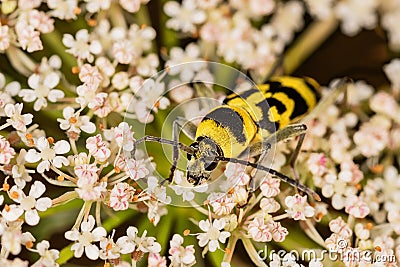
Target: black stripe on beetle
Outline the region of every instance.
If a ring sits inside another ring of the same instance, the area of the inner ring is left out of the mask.
[[[222,106],[217,108],[205,116],[202,121],[211,120],[215,121],[216,124],[221,127],[229,130],[237,141],[240,143],[245,143],[247,139],[244,133],[244,122],[242,116],[230,107]]]

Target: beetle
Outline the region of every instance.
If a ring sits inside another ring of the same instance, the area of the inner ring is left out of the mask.
[[[321,100],[320,86],[314,79],[307,77],[277,76],[269,79],[266,83],[241,92],[235,92],[227,96],[223,101],[222,105],[215,107],[206,114],[197,127],[192,123],[180,117],[174,121],[173,130],[173,140],[170,140],[152,136],[146,136],[136,141],[136,144],[146,141],[168,144],[173,146],[173,162],[168,180],[172,180],[179,157],[179,150],[186,152],[188,160],[186,176],[189,183],[199,185],[208,181],[211,174],[220,162],[231,162],[253,167],[259,170],[268,172],[320,201],[319,195],[309,188],[299,182],[294,165],[304,139],[307,127],[304,122],[314,117],[325,108],[336,100],[338,96],[346,88],[346,79],[341,80],[334,90],[325,98]],[[300,136],[296,148],[290,159],[290,164],[295,173],[295,180],[273,169],[243,159],[246,155],[251,157],[259,156],[259,163],[270,150],[272,144],[296,136]],[[179,129],[183,130],[194,142],[188,146],[178,141]],[[196,82],[191,85],[198,88],[204,87],[204,84]],[[255,189],[253,184],[251,190]]]

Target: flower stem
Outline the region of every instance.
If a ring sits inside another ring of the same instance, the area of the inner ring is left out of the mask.
[[[29,76],[34,70],[36,66],[36,63],[21,50],[20,49],[13,46],[10,46],[6,51],[6,53],[9,59],[11,64],[17,71],[25,76]]]
[[[263,262],[260,258],[255,248],[250,239],[246,239],[244,238],[242,239],[241,239],[246,250],[249,256],[255,265],[261,267],[268,267],[268,265]]]
[[[232,236],[230,237],[226,248],[227,252],[228,253],[225,253],[223,260],[223,262],[227,262],[229,263],[231,261],[236,244],[238,240],[238,238],[237,234],[233,233],[232,232]]]
[[[337,29],[338,23],[337,18],[332,17],[322,21],[317,21],[313,23],[297,38],[295,42],[289,49],[286,53],[283,64],[285,74],[292,74],[313,52]]]
[[[78,154],[78,150],[77,149],[75,140],[74,140],[70,138],[69,139],[73,153],[77,155]]]
[[[73,200],[78,197],[78,195],[76,191],[68,191],[62,195],[52,200],[52,207],[53,207],[57,205],[64,204],[72,200]]]
[[[315,242],[320,245],[320,246],[325,248],[325,242],[324,240],[319,233],[315,227],[311,222],[310,220],[306,220],[305,222],[308,228],[309,229],[305,231],[308,236]]]
[[[50,167],[50,168],[59,175],[67,179],[76,184],[77,183],[77,179],[65,173],[58,169],[53,166]]]

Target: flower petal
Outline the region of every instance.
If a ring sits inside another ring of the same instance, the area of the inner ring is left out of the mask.
[[[56,89],[54,89],[50,91],[47,97],[49,101],[53,102],[57,102],[57,100],[64,97],[65,95],[63,91]]]
[[[68,166],[69,164],[69,163],[68,159],[63,156],[56,156],[53,160],[52,162],[55,167],[60,168],[63,166],[61,165]]]
[[[74,230],[66,231],[64,235],[66,239],[73,241],[75,241],[79,239],[80,235],[79,231],[76,229],[72,229]],[[71,249],[72,251],[72,248]]]
[[[46,197],[38,199],[35,206],[37,210],[41,211],[45,211],[46,210],[52,206],[52,202],[50,198]]]
[[[104,237],[108,234],[107,233],[106,230],[102,227],[99,227],[95,228],[92,232],[93,236],[93,240],[95,241],[99,241]]]
[[[36,147],[41,151],[42,151],[49,148],[50,146],[48,141],[45,137],[41,136],[43,137],[39,137],[36,143]]]
[[[85,246],[85,253],[88,258],[92,260],[96,260],[99,256],[99,248],[96,246],[92,244],[91,245]]]
[[[47,171],[49,171],[50,166],[50,162],[47,160],[40,162],[37,167],[37,171],[40,173],[44,173],[45,169]]]
[[[48,87],[51,88],[53,88],[59,83],[60,79],[59,75],[55,72],[50,72],[45,78],[43,83]]]
[[[38,224],[40,219],[39,215],[38,214],[37,210],[33,209],[35,210],[30,210],[25,212],[25,222],[29,225],[33,226]]]
[[[41,182],[39,181],[35,181],[31,188],[29,192],[29,196],[31,196],[35,198],[35,199],[40,197],[45,191],[46,189],[45,185]]]
[[[4,218],[8,221],[14,221],[16,220],[23,214],[24,210],[20,207],[14,204],[13,205],[9,205],[9,209],[3,209],[2,214],[3,218]]]
[[[79,243],[76,243],[71,246],[71,250],[74,251],[75,249],[74,255],[76,258],[80,258],[82,255],[84,251],[84,247],[83,245]]]
[[[56,153],[57,154],[64,154],[68,152],[69,152],[70,148],[70,144],[65,140],[60,140],[54,144],[54,150]]]
[[[40,160],[41,158],[40,153],[38,153],[35,149],[31,149],[26,153],[25,158],[25,160],[30,163],[34,163]]]

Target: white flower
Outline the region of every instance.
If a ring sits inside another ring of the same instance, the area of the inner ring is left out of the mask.
[[[275,29],[275,33],[277,34],[279,39],[286,43],[290,42],[294,36],[294,32],[301,29],[304,23],[303,17],[304,9],[302,5],[299,1],[293,1],[293,0],[286,3],[280,2],[278,8],[275,12],[271,22],[271,26]]]
[[[330,221],[329,224],[329,229],[334,233],[338,235],[343,238],[348,238],[352,236],[353,232],[349,225],[344,221],[342,217],[341,218],[340,216],[335,219]]]
[[[0,137],[0,164],[9,164],[11,159],[15,156],[15,152],[14,148],[11,147],[9,141],[7,141],[1,134]]]
[[[155,226],[159,223],[161,216],[167,215],[168,211],[164,203],[160,202],[157,200],[148,200],[150,201],[146,202],[147,208],[148,206],[147,216],[151,223]]]
[[[361,154],[367,157],[376,156],[385,148],[387,147],[389,140],[389,129],[391,124],[388,118],[381,115],[375,115],[368,121],[362,124],[359,130],[354,134],[353,139],[357,147]]]
[[[132,179],[136,181],[137,180],[145,177],[149,174],[149,170],[147,169],[145,160],[144,159],[138,160],[136,160],[132,158],[128,159],[127,160],[126,165],[128,174],[130,177]]]
[[[369,214],[370,210],[366,203],[359,197],[353,195],[348,197],[347,197],[345,205],[345,211],[356,218],[363,218],[367,216]]]
[[[15,27],[20,47],[30,53],[43,49],[43,47],[42,43],[40,39],[40,32],[35,30],[33,26],[32,25],[28,25],[26,21],[20,20]]]
[[[193,184],[190,184],[184,176],[183,172],[179,170],[176,170],[175,173],[174,178],[173,180],[176,185],[171,185],[170,187],[174,190],[177,195],[182,195],[183,201],[191,201],[193,200],[195,196],[195,192],[203,192],[207,191],[208,187],[207,184],[202,185],[198,186],[193,186]]]
[[[135,112],[137,117],[140,122],[144,123],[148,123],[152,121],[155,117],[149,112],[153,111],[156,112],[160,109],[165,109],[169,106],[170,102],[167,98],[163,96],[165,89],[165,83],[160,81],[165,77],[166,73],[157,78],[156,80],[150,78],[146,80],[140,90],[137,91],[136,96],[139,98],[135,104]]]
[[[343,32],[348,35],[352,36],[356,34],[363,28],[370,29],[374,28],[377,22],[377,14],[376,10],[379,4],[379,1],[373,0],[348,0],[344,1],[341,1],[335,6],[334,11],[335,15],[342,21],[341,27]]]
[[[25,167],[25,156],[27,152],[25,149],[21,149],[18,156],[16,160],[16,164],[12,166],[12,177],[13,177],[16,184],[21,189],[25,187],[26,182],[31,182],[32,178],[30,174],[35,172],[34,170],[30,170]]]
[[[129,126],[126,122],[122,122],[118,125],[119,126],[114,128],[114,137],[119,147],[123,148],[124,150],[129,152],[133,150],[134,146],[135,139],[133,137],[133,131],[131,130],[131,126]]]
[[[309,11],[312,15],[321,20],[327,19],[331,17],[333,8],[333,0],[305,0],[306,4]]]
[[[178,234],[174,234],[171,241],[170,240],[170,245],[169,254],[170,254],[169,258],[171,261],[172,266],[193,266],[196,262],[195,255],[194,257],[195,250],[193,245],[191,245],[184,247],[182,245],[184,241],[184,239]]]
[[[78,0],[47,0],[47,6],[51,9],[49,13],[53,16],[58,18],[62,20],[67,19],[65,20],[76,19],[76,12],[75,14],[76,9],[78,6]]]
[[[362,240],[366,240],[370,238],[370,230],[361,223],[357,223],[354,228],[354,232],[356,236]]]
[[[164,64],[169,67],[168,75],[174,75],[179,74],[181,82],[189,82],[194,78],[195,74],[199,72],[207,67],[207,63],[201,58],[201,53],[200,49],[198,45],[194,43],[189,43],[185,48],[185,50],[179,47],[173,47],[170,51],[170,59]]]
[[[42,75],[34,73],[28,79],[28,85],[33,89],[23,89],[19,92],[19,96],[23,98],[23,100],[27,102],[31,102],[35,101],[34,106],[34,110],[37,111],[41,110],[43,107],[47,107],[47,99],[51,102],[57,102],[57,100],[64,97],[64,92],[60,90],[53,88],[58,84],[60,80],[60,76],[55,72],[50,72]]]
[[[23,220],[20,220],[12,222],[5,222],[2,219],[1,228],[2,231],[1,236],[1,243],[3,248],[8,252],[16,256],[21,252],[22,245],[28,247],[36,240],[30,232],[22,232],[21,227],[23,223]],[[3,265],[0,261],[0,266],[10,266],[9,264]],[[4,259],[4,256],[0,257]],[[20,264],[16,266],[21,266]]]
[[[135,190],[133,187],[126,183],[117,183],[113,188],[110,193],[110,202],[109,206],[115,210],[115,211],[128,209],[129,202],[132,201],[132,198],[135,192]]]
[[[254,18],[256,19],[259,17],[267,15],[274,11],[275,3],[275,1],[271,0],[258,0],[252,1],[238,0],[231,0],[229,2],[232,7],[238,10],[243,13],[250,18]]]
[[[272,240],[272,229],[271,225],[273,222],[271,218],[267,219],[267,220],[262,216],[258,216],[255,218],[249,223],[248,228],[248,232],[254,241],[259,242],[268,242]]]
[[[329,171],[323,178],[324,183],[322,186],[322,195],[332,199],[332,206],[336,209],[341,210],[344,206],[346,197],[352,195],[356,194],[357,192],[356,184],[352,184],[353,181],[357,181],[360,177],[357,175],[350,174],[345,172],[339,176],[335,172]]]
[[[254,50],[254,47],[251,39],[253,35],[254,29],[252,28],[248,19],[238,13],[237,12],[233,18],[232,25],[228,25],[225,30],[224,28],[219,31],[219,36],[217,42],[218,45],[217,50],[217,54],[223,57],[228,62],[232,62],[236,61],[242,63],[247,62],[249,57],[248,55]]]
[[[112,85],[118,90],[122,90],[128,87],[130,81],[129,79],[129,75],[128,73],[124,71],[121,71],[114,74],[111,81]],[[96,64],[97,62],[99,60],[96,60]]]
[[[121,253],[124,254],[130,253],[134,251],[140,251],[144,253],[152,252],[153,253],[159,253],[161,250],[161,245],[154,240],[157,240],[153,237],[146,237],[147,231],[146,229],[143,233],[142,236],[138,236],[138,231],[136,227],[130,226],[127,230],[127,236],[119,237],[116,243],[121,249]]]
[[[16,104],[7,104],[4,109],[5,113],[5,115],[9,117],[6,121],[13,127],[17,130],[19,131],[26,132],[26,125],[28,125],[32,123],[32,121],[33,115],[28,113],[23,115],[21,114],[23,106],[23,103],[18,103]]]
[[[144,76],[148,77],[153,75],[157,73],[157,68],[159,65],[159,60],[156,54],[152,53],[148,55],[147,56],[141,57],[137,60],[136,67],[138,74]]]
[[[206,220],[201,220],[199,223],[199,228],[206,233],[201,233],[196,237],[199,241],[199,246],[202,247],[208,246],[207,247],[210,252],[214,252],[217,248],[221,248],[219,242],[224,243],[225,243],[227,238],[231,235],[229,232],[225,231],[221,231],[225,227],[226,221],[223,219],[216,219],[211,223],[208,219]]]
[[[264,211],[268,213],[272,213],[276,212],[280,209],[280,205],[279,202],[278,202],[272,198],[262,198],[260,202],[260,208]]]
[[[98,88],[91,85],[85,83],[77,87],[76,89],[78,96],[75,100],[75,101],[81,105],[81,108],[83,108],[90,104],[92,106],[94,105],[94,101],[97,95],[105,94],[106,93],[102,93],[96,94],[96,89]]]
[[[15,81],[10,82],[6,84],[6,80],[5,76],[1,73],[0,74],[0,116],[5,116],[5,112],[4,109],[7,104],[15,104],[15,100],[11,97],[18,95],[19,92],[21,88],[21,86],[19,82]]]
[[[362,102],[361,101],[369,99],[372,95],[374,91],[373,87],[362,80],[358,81],[354,82],[356,83],[350,83],[347,88],[347,101],[349,105],[358,105]],[[332,84],[337,80],[335,80],[330,84]]]
[[[119,2],[122,7],[129,12],[134,13],[138,11],[140,7],[141,2],[146,3],[149,1],[147,0],[119,0]]]
[[[306,220],[306,217],[310,217],[314,216],[314,208],[310,206],[307,202],[307,196],[302,196],[298,194],[297,194],[293,196],[287,196],[285,199],[285,203],[286,205],[289,209],[284,210],[289,214],[289,216],[295,220]]]
[[[136,24],[131,24],[128,32],[121,28],[114,28],[111,32],[111,36],[114,42],[111,50],[114,57],[119,63],[124,64],[132,64],[137,65],[137,60],[139,60],[143,53],[151,49],[152,45],[152,41],[155,37],[156,33],[154,29],[150,27],[140,27]]]
[[[147,187],[148,185],[147,191],[157,200],[165,204],[169,204],[171,201],[171,197],[167,195],[166,191],[166,187],[160,184],[158,180],[155,176],[149,176],[147,179]]]
[[[88,59],[88,62],[92,62],[94,58],[93,54],[94,55],[100,54],[102,50],[101,43],[97,40],[91,40],[90,36],[87,29],[81,29],[76,33],[75,38],[69,34],[64,34],[62,41],[65,46],[69,48],[65,51],[76,57],[80,60]]]
[[[65,108],[64,107],[63,114],[64,119],[57,118],[57,120],[60,124],[60,128],[63,130],[67,130],[78,134],[82,131],[81,130],[87,133],[93,133],[96,131],[96,127],[94,123],[90,122],[90,117],[85,115],[84,116],[80,116],[73,111],[75,110],[71,107],[69,106]]]
[[[398,58],[394,59],[392,59],[389,64],[384,65],[383,69],[386,75],[390,81],[392,85],[392,87],[396,89],[396,90],[400,90],[400,59]]]
[[[166,26],[178,31],[179,30],[190,33],[195,33],[196,29],[196,25],[200,24],[204,22],[206,18],[205,12],[197,7],[195,0],[183,0],[181,7],[177,1],[171,1],[167,2],[164,6],[164,11],[168,16],[173,17],[167,21]]]
[[[99,12],[101,10],[106,10],[110,8],[111,1],[109,0],[85,0],[86,3],[87,1],[86,7],[88,12],[93,13]]]
[[[80,187],[84,185],[85,184],[90,184],[92,185],[96,183],[98,179],[98,173],[99,169],[94,163],[92,164],[88,164],[84,163],[82,164],[78,163],[74,168],[74,171],[78,179],[77,185]]]
[[[228,162],[225,169],[224,173],[232,185],[246,185],[249,183],[250,179],[249,175],[245,173],[246,166],[245,166],[241,164]]]
[[[106,260],[109,259],[118,259],[120,256],[120,247],[113,241],[112,237],[107,237],[109,238],[104,238],[101,240],[100,241],[100,256],[99,254],[100,259]],[[113,235],[114,234],[110,235],[113,236]]]
[[[15,258],[11,260],[9,260],[5,258],[1,258],[0,261],[0,266],[17,267],[28,267],[30,262],[22,260],[19,258]]]
[[[34,149],[30,149],[25,156],[25,160],[30,163],[34,163],[42,160],[37,167],[37,171],[42,174],[46,170],[47,172],[52,164],[57,168],[61,168],[63,165],[68,166],[69,162],[66,157],[62,156],[58,156],[59,154],[63,154],[67,153],[70,149],[70,145],[66,140],[61,140],[57,142],[51,148],[49,141],[44,137],[39,137],[35,143],[35,145],[40,152],[39,152]]]
[[[387,31],[388,38],[389,40],[389,44],[390,48],[396,51],[400,50],[400,31],[398,26],[400,21],[399,19],[400,15],[400,6],[396,7],[389,10],[388,10],[382,15],[381,22],[382,27]]]
[[[36,10],[37,9],[32,9],[34,10],[30,10],[28,15],[29,17],[29,24],[33,26],[36,29],[43,33],[49,33],[53,31],[54,29],[54,20],[49,17],[45,12]]]
[[[158,253],[149,253],[148,260],[148,267],[167,267],[167,261],[165,256],[162,256]],[[128,265],[127,267],[129,267]]]
[[[137,56],[134,49],[131,44],[132,43],[127,40],[121,40],[119,41],[114,43],[112,48],[112,52],[116,60],[121,64],[128,64],[132,62]]]
[[[95,93],[95,91],[99,86],[103,80],[104,79],[98,67],[97,66],[93,66],[89,64],[84,64],[80,69],[79,74],[79,78],[89,89]],[[80,95],[81,95],[78,91],[76,92]]]
[[[80,187],[75,189],[75,190],[80,198],[86,201],[96,201],[101,199],[103,195],[107,192],[107,182],[101,182],[93,184],[85,183],[80,186]]]
[[[280,181],[282,180],[275,178],[273,178],[269,175],[267,175],[267,176],[264,180],[260,186],[262,193],[265,197],[273,197],[279,194],[280,192]]]
[[[209,202],[212,207],[214,212],[217,216],[221,216],[230,214],[236,204],[233,199],[231,195],[228,195],[224,193],[220,193],[212,192],[208,197]]]
[[[65,238],[72,241],[75,241],[71,248],[72,251],[74,251],[74,255],[76,258],[80,258],[84,251],[88,258],[92,260],[96,260],[99,256],[100,251],[98,247],[92,243],[94,242],[101,241],[107,234],[106,230],[102,227],[97,227],[93,229],[95,225],[95,220],[93,216],[89,214],[88,220],[82,222],[80,227],[81,231],[79,231],[76,228],[66,232],[65,234]]]
[[[31,267],[58,267],[59,265],[56,261],[59,257],[59,251],[55,249],[49,249],[50,245],[48,241],[46,240],[42,240],[44,241],[39,242],[36,246],[38,254],[41,256],[39,260],[34,263]]]
[[[45,185],[39,181],[35,181],[30,190],[27,197],[24,192],[16,186],[13,186],[10,190],[10,195],[14,202],[20,203],[17,205],[10,205],[10,211],[3,210],[3,216],[8,220],[12,221],[21,216],[25,211],[25,220],[28,225],[38,225],[40,218],[37,211],[44,211],[51,207],[52,203],[51,199],[47,197],[39,198],[46,190]]]
[[[96,160],[100,162],[104,162],[110,157],[111,153],[110,149],[108,148],[109,144],[107,142],[103,141],[102,137],[99,133],[95,136],[89,137],[86,141],[86,147]]]
[[[5,51],[10,45],[9,27],[6,25],[0,25],[0,51]]]

